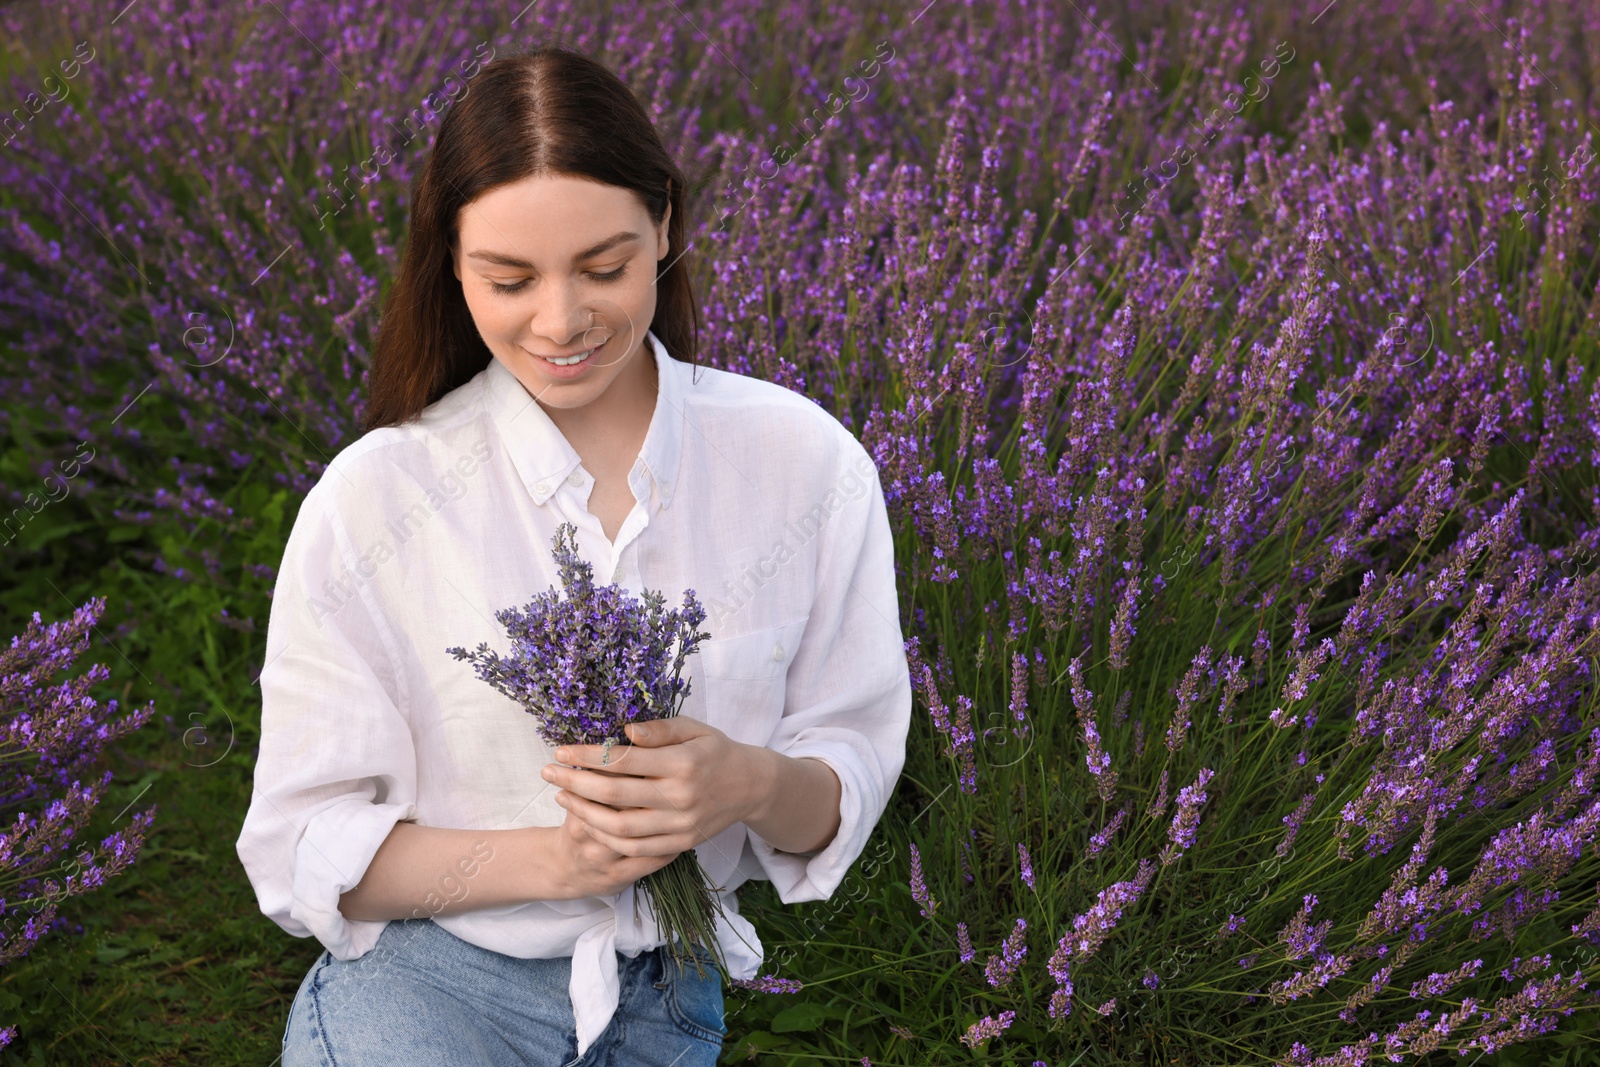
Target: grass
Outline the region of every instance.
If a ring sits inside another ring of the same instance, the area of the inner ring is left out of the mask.
[[[196,599],[228,607],[236,619],[262,609],[261,596],[228,598],[215,587],[197,589],[158,575],[141,574],[129,558],[107,559],[94,552],[48,551],[48,545],[31,553],[9,551],[0,573],[16,593],[6,599],[6,633],[18,631],[30,608],[60,618],[95,593],[108,596],[108,609],[89,656],[78,663],[103,662],[112,674],[101,697],[136,703],[155,698],[157,717],[119,745],[110,746],[102,763],[117,775],[80,840],[99,840],[136,811],[156,805],[157,821],[134,867],[94,892],[65,901],[60,913],[75,930],[54,934],[0,976],[0,1019],[19,1027],[19,1038],[0,1054],[0,1064],[266,1064],[275,1058],[290,1003],[303,975],[323,949],[314,939],[293,939],[261,914],[234,847],[251,794],[258,695],[241,663],[258,638],[199,615]],[[80,510],[68,500],[37,515],[33,523],[73,528]],[[82,534],[66,533],[48,544],[70,544]],[[122,542],[136,552],[139,539]]]

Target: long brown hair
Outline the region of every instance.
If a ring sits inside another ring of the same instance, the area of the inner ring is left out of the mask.
[[[579,177],[633,190],[658,226],[670,203],[668,266],[657,275],[657,304],[650,327],[671,357],[694,364],[697,355],[698,313],[685,256],[686,182],[636,94],[607,66],[564,44],[549,44],[496,58],[481,69],[469,92],[446,110],[432,152],[413,183],[409,229],[399,269],[384,305],[370,362],[368,403],[362,418],[363,431],[404,423],[488,366],[493,357],[477,331],[451,262],[459,210],[486,191],[539,174]]]

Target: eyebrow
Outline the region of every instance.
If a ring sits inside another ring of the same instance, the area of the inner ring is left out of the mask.
[[[573,258],[573,262],[580,262],[597,256],[622,243],[640,239],[641,235],[631,231],[621,231],[577,253]],[[534,265],[519,257],[487,250],[477,250],[468,254],[467,258],[484,260],[498,265],[531,270]]]

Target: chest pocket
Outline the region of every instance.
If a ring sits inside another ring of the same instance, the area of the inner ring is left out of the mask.
[[[737,741],[763,746],[771,738],[783,713],[787,672],[796,655],[808,619],[801,619],[732,636],[719,636],[705,642],[696,654],[707,695],[708,721]]]

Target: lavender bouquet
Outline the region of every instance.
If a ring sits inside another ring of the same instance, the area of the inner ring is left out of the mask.
[[[697,629],[707,614],[692,590],[685,590],[682,608],[667,610],[661,592],[646,590],[639,599],[614,583],[597,587],[590,565],[577,555],[575,526],[567,522],[559,528],[552,542],[562,587],[539,595],[520,612],[512,607],[495,613],[513,642],[511,655],[503,658],[482,643],[474,653],[457,646],[445,650],[456,658],[473,662],[478,676],[534,714],[541,737],[551,746],[594,744],[629,744],[624,729],[627,723],[675,717],[691,688],[682,674],[683,664],[708,634]],[[704,946],[725,974],[728,970],[713,931],[720,904],[692,848],[638,882],[675,961],[689,961],[703,974],[692,947]]]

